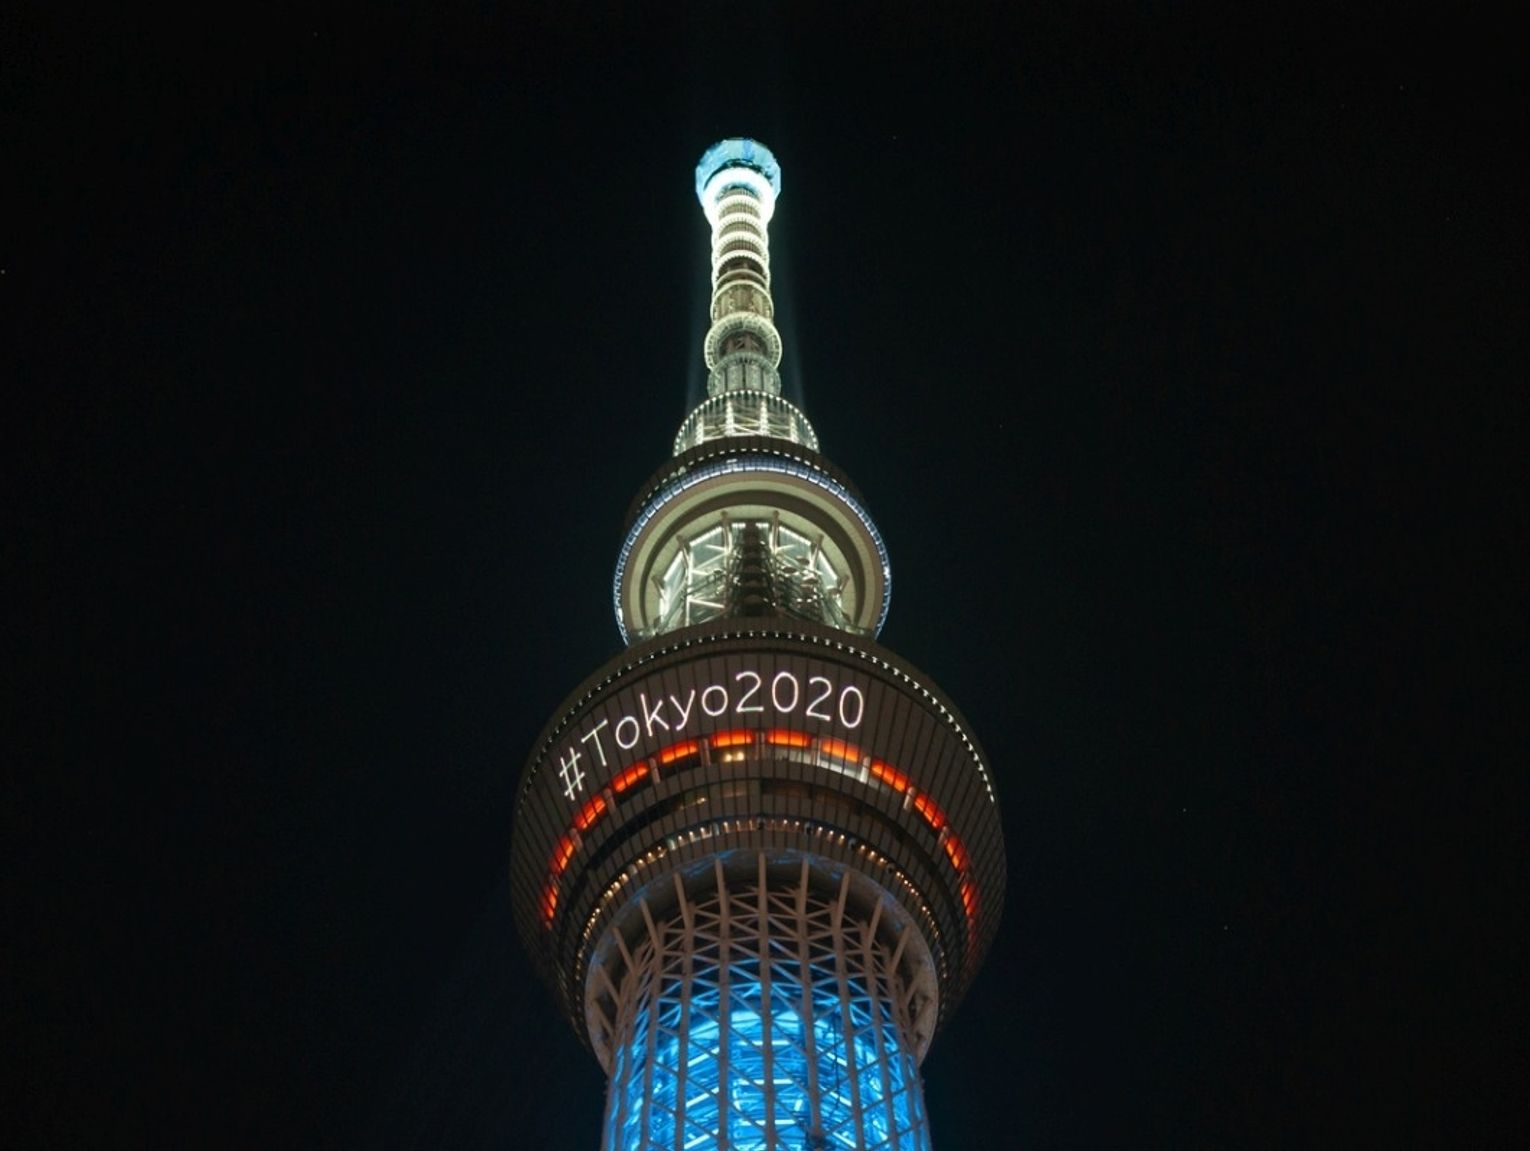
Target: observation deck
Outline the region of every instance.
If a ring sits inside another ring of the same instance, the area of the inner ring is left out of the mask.
[[[632,647],[599,669],[561,705],[540,738],[521,782],[511,882],[520,933],[550,983],[559,988],[569,1019],[599,1053],[609,1027],[595,1007],[605,983],[589,974],[596,957],[610,977],[614,943],[597,947],[608,932],[640,933],[639,901],[672,903],[674,882],[710,884],[712,860],[752,874],[761,857],[776,863],[809,857],[832,878],[848,870],[868,878],[897,905],[897,919],[918,931],[932,981],[920,1054],[939,1015],[959,999],[993,937],[1006,883],[1002,837],[989,768],[967,722],[928,676],[875,642],[802,621],[731,619],[690,628]]]

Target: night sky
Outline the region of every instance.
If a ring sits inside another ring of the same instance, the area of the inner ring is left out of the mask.
[[[135,20],[6,20],[1,84],[10,200],[0,258],[7,409],[6,753],[3,1127],[9,1147],[597,1149],[604,1079],[533,979],[510,924],[507,872],[513,789],[532,741],[567,691],[620,647],[608,592],[625,509],[702,387],[708,233],[691,185],[699,153],[722,136],[756,135],[780,158],[784,188],[770,236],[786,386],[865,497],[891,550],[895,592],[882,642],[932,675],[966,712],[998,777],[1011,868],[1005,917],[987,966],[923,1066],[938,1149],[1518,1146],[1527,1082],[1523,751],[1525,586],[1509,557],[1530,526],[1516,461],[1527,427],[1523,43],[1480,15],[1407,22],[1383,5],[1336,14],[1092,5],[957,17],[886,5],[547,4],[399,14],[254,6]]]

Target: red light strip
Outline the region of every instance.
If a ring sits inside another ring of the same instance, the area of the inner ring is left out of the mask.
[[[651,770],[647,760],[638,763],[626,769],[612,779],[611,788],[614,794],[620,795],[647,776]]]
[[[819,740],[819,749],[821,753],[829,757],[852,763],[859,763],[863,757],[861,749],[856,745],[840,739],[829,737],[824,737]]]
[[[585,805],[576,817],[574,823],[575,828],[581,832],[589,829],[603,813],[606,809],[606,802],[604,796],[596,793]]]
[[[685,740],[672,745],[660,751],[656,758],[660,766],[668,765],[676,760],[696,754],[700,748],[700,743],[696,740]]]
[[[968,861],[967,854],[960,840],[953,834],[948,836],[944,846],[947,855],[958,872],[966,873]]]
[[[766,743],[775,746],[786,746],[796,748],[806,748],[811,745],[813,737],[803,732],[796,732],[784,729],[771,729],[765,735]]]
[[[913,800],[913,806],[934,830],[939,831],[945,824],[945,815],[929,796],[922,794],[917,794]]]
[[[874,758],[869,765],[869,770],[872,775],[901,794],[907,791],[910,785],[909,777],[882,761]]]
[[[558,841],[551,861],[549,881],[542,903],[543,918],[549,927],[557,912],[559,883],[577,849],[573,831],[585,832],[609,809],[604,795],[597,793],[580,809],[573,822],[573,830]],[[613,794],[620,795],[650,775],[654,761],[661,767],[698,754],[702,742],[692,739],[675,743],[657,752],[652,760],[641,760],[614,776],[609,785]],[[977,889],[968,876],[969,859],[960,838],[946,830],[942,848],[961,878],[960,897],[968,919],[969,932],[976,931]],[[902,795],[913,789],[909,776],[881,759],[869,759],[869,775]],[[865,758],[859,746],[834,737],[819,737],[816,744],[821,755],[857,765]],[[911,805],[934,831],[940,832],[948,823],[944,812],[932,798],[915,790]],[[753,729],[733,729],[712,734],[707,741],[714,750],[753,745],[760,734]],[[776,728],[763,732],[766,745],[806,749],[814,743],[814,738],[806,733]]]

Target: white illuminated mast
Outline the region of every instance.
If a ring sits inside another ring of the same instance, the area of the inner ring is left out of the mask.
[[[731,436],[761,435],[787,439],[816,450],[818,440],[804,413],[781,397],[782,340],[773,322],[768,229],[781,188],[780,168],[769,149],[751,140],[733,139],[717,143],[704,154],[696,170],[696,191],[712,229],[711,258],[711,323],[704,346],[708,378],[708,398],[691,413],[675,439],[676,455],[709,440]]]

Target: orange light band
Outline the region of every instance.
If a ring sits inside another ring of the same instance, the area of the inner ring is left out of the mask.
[[[660,766],[667,765],[679,759],[696,754],[700,746],[698,740],[685,740],[669,746],[658,753],[657,759]]]
[[[881,760],[873,759],[869,766],[870,772],[874,777],[892,787],[900,793],[906,792],[910,784],[908,777]]]
[[[945,825],[945,817],[943,812],[927,795],[919,794],[913,800],[914,807],[934,830],[938,831]]]
[[[823,755],[846,762],[857,763],[863,758],[861,749],[856,745],[840,739],[829,737],[819,739],[819,749]]]
[[[751,746],[762,737],[765,745],[807,749],[816,744],[820,755],[855,765],[866,759],[858,745],[833,737],[814,737],[804,732],[775,728],[760,732],[749,729],[735,729],[713,733],[707,740],[711,747],[718,750]],[[909,776],[881,759],[869,759],[869,775],[902,795],[914,791],[910,803],[929,827],[938,832],[948,827],[945,813],[931,797],[914,790]],[[621,795],[650,775],[653,763],[662,766],[699,754],[702,741],[690,738],[660,750],[652,760],[639,761],[614,776],[609,784],[612,794]],[[969,857],[961,840],[947,829],[942,846],[951,863],[961,877],[960,896],[971,929],[976,927],[978,898],[976,888],[968,876]],[[559,900],[558,883],[578,848],[572,831],[559,840],[552,857],[550,881],[543,900],[542,911],[549,927],[555,917]],[[585,832],[609,809],[604,794],[596,794],[580,809],[573,822],[574,831]]]
[[[639,782],[649,774],[650,769],[647,761],[642,761],[623,771],[612,779],[611,787],[614,794],[621,794]]]
[[[967,856],[961,841],[954,835],[950,835],[945,844],[945,850],[953,865],[959,871],[965,871],[967,866]]]
[[[784,746],[796,748],[808,748],[812,742],[812,738],[809,734],[782,729],[771,729],[765,733],[766,744],[777,746]]]
[[[574,824],[577,830],[585,831],[602,815],[606,808],[606,802],[603,795],[596,794],[585,805],[576,817]]]

